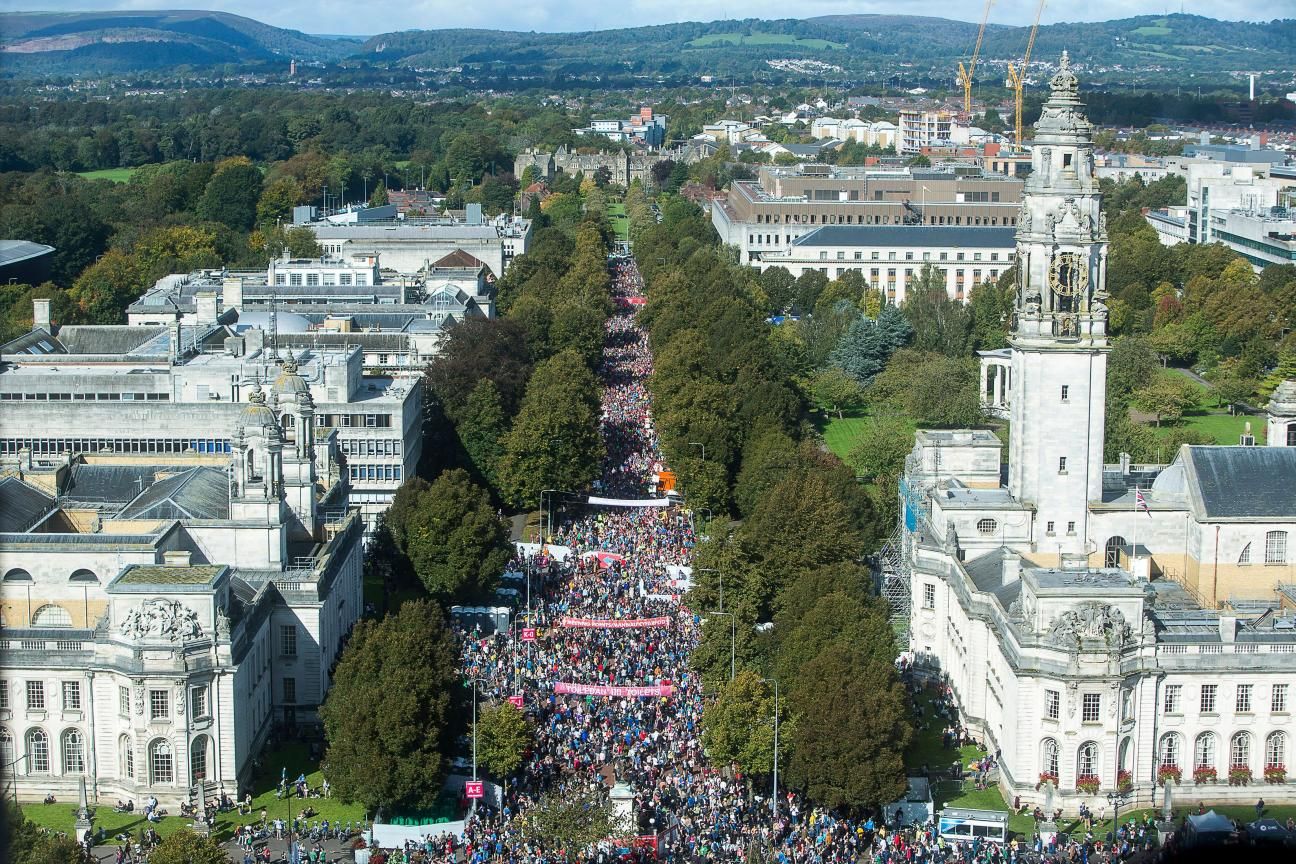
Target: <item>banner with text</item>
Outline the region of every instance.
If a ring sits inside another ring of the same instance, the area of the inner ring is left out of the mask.
[[[555,682],[553,691],[558,694],[639,698],[646,697],[668,697],[672,695],[673,689],[672,685],[668,683],[650,686],[626,686],[590,685],[560,682]]]
[[[561,626],[569,628],[610,629],[639,629],[667,627],[670,623],[670,617],[659,617],[643,619],[598,619],[567,617],[561,618]]]

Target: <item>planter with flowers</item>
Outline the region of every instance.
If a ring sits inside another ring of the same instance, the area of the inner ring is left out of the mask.
[[[1117,790],[1122,793],[1127,793],[1133,790],[1133,782],[1131,774],[1128,770],[1120,769],[1117,774]]]
[[[1275,784],[1281,784],[1286,782],[1286,773],[1285,766],[1281,765],[1268,765],[1264,771],[1264,778],[1266,783]]]
[[[1182,776],[1182,771],[1177,765],[1163,764],[1158,768],[1157,779],[1158,783],[1163,786],[1169,783],[1179,784]]]
[[[1217,782],[1217,772],[1214,767],[1206,766],[1200,766],[1194,769],[1193,775],[1194,783],[1198,785]]]
[[[1252,772],[1250,768],[1245,766],[1231,767],[1228,774],[1228,782],[1230,786],[1247,786],[1252,780]]]
[[[1055,788],[1058,784],[1059,779],[1057,774],[1049,772],[1040,772],[1037,785],[1036,790],[1047,784],[1052,784]]]
[[[1101,786],[1100,778],[1095,775],[1082,775],[1076,779],[1076,790],[1085,794],[1092,795],[1096,794]]]

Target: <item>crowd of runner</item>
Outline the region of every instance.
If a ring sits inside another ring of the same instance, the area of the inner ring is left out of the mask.
[[[688,670],[688,657],[698,642],[700,622],[681,603],[680,566],[688,566],[695,538],[688,514],[674,507],[602,506],[559,522],[537,553],[516,557],[508,569],[526,576],[532,597],[529,622],[492,635],[461,632],[464,679],[478,678],[482,700],[519,697],[536,730],[534,744],[500,807],[480,806],[467,820],[463,837],[436,834],[387,853],[394,862],[497,862],[543,864],[574,859],[597,862],[651,857],[626,840],[609,840],[578,850],[548,847],[525,831],[525,815],[544,793],[607,784],[611,768],[633,788],[639,822],[633,833],[655,833],[659,859],[684,862],[770,860],[786,864],[929,862],[1101,861],[1108,857],[1100,842],[1079,838],[1052,850],[1040,844],[948,844],[929,826],[902,826],[893,819],[849,821],[803,804],[796,795],[783,793],[774,809],[768,796],[752,795],[744,779],[710,765],[702,753],[700,723],[703,704],[700,680]],[[653,368],[647,338],[634,319],[644,285],[632,259],[620,258],[611,264],[617,309],[606,324],[601,427],[608,452],[598,494],[633,501],[655,497],[654,474],[663,467],[645,384]],[[567,696],[554,691],[558,683],[671,688],[669,697]],[[667,619],[632,629],[562,626],[564,616],[585,619]],[[522,626],[540,627],[541,638],[522,640]],[[951,724],[946,741],[962,736],[951,717],[934,720]],[[1134,846],[1144,840],[1141,830],[1127,839]]]

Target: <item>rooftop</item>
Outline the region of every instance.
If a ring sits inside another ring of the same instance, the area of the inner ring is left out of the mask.
[[[884,247],[930,247],[1014,249],[1016,228],[1010,227],[918,226],[891,225],[831,225],[821,227],[798,238],[792,243],[793,247],[807,246]]]
[[[1217,446],[1186,446],[1179,452],[1192,481],[1194,504],[1199,504],[1207,519],[1254,518],[1296,519],[1296,448],[1279,447]]]
[[[22,240],[0,240],[0,266],[12,264],[51,253],[55,251],[54,247],[43,244]]]
[[[210,585],[222,571],[226,569],[225,565],[134,565],[129,567],[114,581],[114,585]]]

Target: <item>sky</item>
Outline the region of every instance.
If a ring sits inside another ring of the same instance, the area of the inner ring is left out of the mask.
[[[913,14],[978,21],[983,8],[980,0],[742,0],[618,0],[472,0],[320,0],[187,0],[37,0],[10,0],[2,5],[45,11],[133,10],[189,8],[210,8],[250,17],[275,26],[322,34],[371,35],[399,30],[468,27],[511,30],[566,31],[591,30],[676,22],[752,18],[810,17],[832,14]],[[1162,14],[1180,9],[1180,3],[1169,0],[1054,0],[1044,9],[1043,24],[1064,21],[1098,21],[1144,14]],[[1263,20],[1296,17],[1296,0],[1183,0],[1184,12],[1234,20]],[[997,0],[991,10],[991,22],[1013,25],[1030,25],[1038,0]]]

